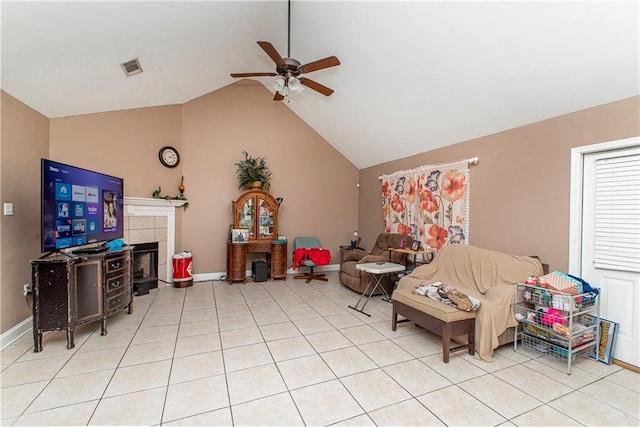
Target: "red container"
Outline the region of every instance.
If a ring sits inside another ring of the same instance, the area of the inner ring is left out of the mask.
[[[185,251],[181,253],[173,255],[172,259],[173,267],[173,281],[175,287],[185,287],[193,285],[192,268],[192,255],[190,251]]]

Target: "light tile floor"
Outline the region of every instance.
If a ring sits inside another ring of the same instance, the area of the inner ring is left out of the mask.
[[[108,335],[101,337],[97,323],[78,328],[75,348],[67,351],[64,332],[46,333],[43,352],[34,354],[31,334],[25,335],[1,352],[1,425],[310,425],[370,426],[375,425],[551,425],[636,426],[640,424],[640,376],[630,371],[585,359],[578,360],[568,376],[564,365],[537,354],[515,353],[511,345],[498,349],[493,363],[485,363],[463,353],[453,353],[449,364],[442,363],[440,339],[408,323],[400,324],[396,332],[391,331],[391,305],[374,296],[366,308],[371,318],[347,308],[360,296],[339,284],[333,271],[328,283],[293,280],[229,285],[225,282],[204,282],[185,289],[165,287],[134,299],[134,314],[123,311],[108,319]]]

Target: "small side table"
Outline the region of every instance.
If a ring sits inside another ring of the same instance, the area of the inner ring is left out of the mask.
[[[431,255],[435,253],[435,250],[431,249],[431,248],[423,250],[414,250],[407,248],[390,248],[389,250],[391,255],[391,252],[396,252],[404,254],[405,266],[407,268],[407,259],[409,256],[413,256],[413,263],[414,269],[417,265],[416,258],[417,255],[427,255],[427,254]]]
[[[347,306],[370,317],[371,315],[364,312],[364,310],[371,296],[378,287],[384,295],[383,300],[391,302],[391,298],[381,283],[384,274],[403,271],[407,268],[400,264],[388,262],[376,262],[372,263],[356,264],[357,269],[368,273],[370,277],[370,281],[363,293],[358,300],[355,306]],[[371,287],[371,291],[367,296],[367,292]],[[359,305],[363,302],[361,306]]]

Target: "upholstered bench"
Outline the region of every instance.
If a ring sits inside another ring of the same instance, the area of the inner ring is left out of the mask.
[[[429,331],[442,337],[443,349],[443,361],[448,364],[450,352],[468,348],[469,354],[473,355],[475,351],[474,343],[476,311],[466,312],[425,296],[413,294],[409,288],[394,290],[392,297],[393,306],[392,311],[392,330],[395,331],[399,315],[403,316],[407,321],[411,321]],[[451,338],[462,335],[467,335],[467,344],[451,347]]]

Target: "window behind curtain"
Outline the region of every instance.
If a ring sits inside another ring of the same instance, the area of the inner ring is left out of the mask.
[[[439,249],[450,243],[468,243],[469,221],[469,172],[467,160],[452,164],[430,165],[410,170],[396,172],[390,175],[382,176],[382,203],[385,232],[405,234],[421,242],[423,246]]]

